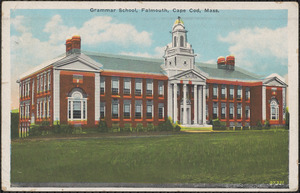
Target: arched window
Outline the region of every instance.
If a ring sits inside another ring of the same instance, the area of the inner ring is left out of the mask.
[[[74,91],[73,91],[70,97],[68,97],[68,119],[69,121],[76,120],[87,120],[87,100],[82,93],[78,90]]]
[[[279,106],[277,101],[273,99],[270,103],[270,120],[278,120],[279,116]]]
[[[180,47],[184,47],[184,40],[183,36],[180,36]]]
[[[174,47],[177,47],[176,36],[174,36],[174,42],[173,40],[174,43]]]

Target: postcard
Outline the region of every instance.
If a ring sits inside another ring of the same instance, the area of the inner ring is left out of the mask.
[[[88,2],[7,2],[2,3],[2,124],[2,191],[9,191],[241,191],[298,191],[298,91],[298,28],[298,4],[294,2]]]

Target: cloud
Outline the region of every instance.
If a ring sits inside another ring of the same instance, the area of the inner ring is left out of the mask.
[[[155,47],[154,50],[154,54],[151,54],[147,52],[122,52],[119,54],[123,55],[136,56],[140,57],[153,58],[159,58],[161,59],[163,57],[165,49],[165,46],[161,46],[163,47]]]
[[[204,61],[203,63],[214,64],[216,64],[216,60],[215,59],[211,59],[211,60]]]
[[[55,43],[65,41],[66,37],[72,35],[76,34],[80,35],[86,45],[98,45],[105,42],[112,42],[123,46],[127,46],[132,44],[142,46],[149,46],[152,44],[151,35],[149,32],[143,31],[139,32],[133,25],[128,24],[120,23],[107,16],[98,16],[91,19],[87,21],[83,24],[81,28],[72,27],[68,27],[64,24],[62,19],[60,15],[54,15],[51,19],[46,25],[43,31],[49,33],[50,33],[50,42]]]
[[[279,60],[279,64],[283,65],[287,65],[286,61],[288,53],[287,27],[279,28],[275,29],[261,28],[256,27],[252,29],[243,29],[236,31],[230,32],[226,37],[218,36],[219,41],[224,42],[231,44],[229,48],[230,54],[235,55],[236,59],[236,64],[245,66],[254,69],[257,67],[255,62],[256,58],[265,59],[266,62],[268,58],[274,58]],[[259,67],[262,69],[267,67],[267,65]]]

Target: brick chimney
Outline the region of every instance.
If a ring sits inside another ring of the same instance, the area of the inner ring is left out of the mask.
[[[226,69],[226,62],[225,57],[221,56],[219,58],[218,56],[217,62],[219,70],[220,69]]]
[[[67,39],[66,42],[66,54],[69,55],[75,53],[81,53],[81,37],[78,35],[74,35],[71,39]]]
[[[230,55],[226,57],[226,63],[227,69],[232,70],[236,69],[235,68],[235,57],[232,55]]]

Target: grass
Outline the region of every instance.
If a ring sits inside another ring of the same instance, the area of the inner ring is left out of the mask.
[[[182,126],[181,131],[212,131],[212,128],[210,127],[203,127],[199,128],[195,127],[183,127]]]
[[[271,181],[283,181],[288,185],[288,131],[280,130],[271,131],[246,131],[222,133],[206,133],[184,134],[150,137],[119,137],[91,139],[63,140],[18,140],[12,141],[11,182],[86,182],[143,183],[231,183],[254,184],[267,184]]]

